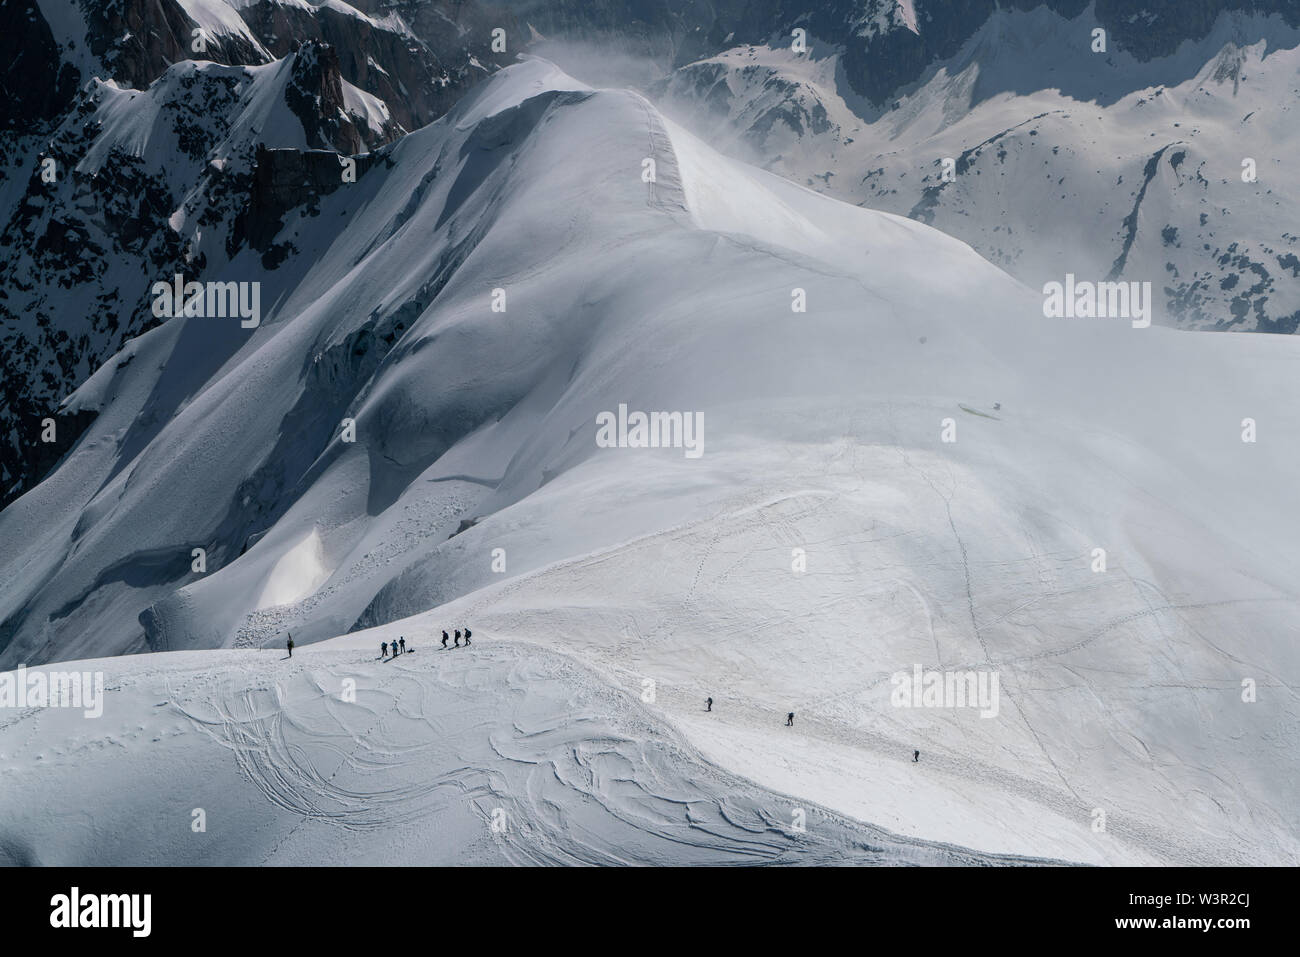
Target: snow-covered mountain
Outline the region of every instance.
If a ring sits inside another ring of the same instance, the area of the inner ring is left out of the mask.
[[[63,403],[86,427],[56,471],[0,514],[0,666],[152,653],[76,666],[106,672],[104,718],[90,723],[65,710],[30,708],[3,715],[0,760],[17,785],[0,796],[0,845],[14,861],[112,862],[946,860],[1005,854],[1101,863],[1281,863],[1295,861],[1295,587],[1288,573],[1300,410],[1291,399],[1300,339],[1137,328],[1126,320],[1044,319],[1041,296],[938,229],[833,199],[724,156],[631,91],[594,88],[529,58],[480,85],[441,119],[373,152],[350,181],[256,220],[263,247],[208,244],[186,213],[176,231],[203,260],[185,279],[260,283],[259,323],[209,315],[169,320],[132,339]],[[997,712],[899,705],[895,677],[917,669],[999,675]],[[286,64],[184,69],[254,91]],[[636,412],[670,412],[666,448],[623,441]],[[95,809],[83,831],[55,830],[36,792]],[[192,808],[240,819],[241,838],[192,838]],[[114,141],[135,144],[159,132],[147,110],[121,110]],[[132,815],[147,802],[176,815],[176,838]],[[469,626],[473,649],[438,650],[440,631]],[[378,663],[378,645],[401,634],[417,654]],[[494,838],[498,807],[514,830]],[[301,649],[280,661],[289,631]]]
[[[1036,289],[1066,276],[1151,282],[1160,302],[1156,322],[1195,328],[1294,333],[1300,325],[1300,242],[1293,215],[1300,201],[1290,167],[1297,150],[1300,32],[1297,8],[1241,4],[1177,5],[1182,28],[1153,12],[1119,19],[1101,3],[1067,11],[1062,5],[1007,4],[985,15],[977,28],[899,85],[864,89],[853,77],[854,47],[835,33],[808,39],[806,51],[794,52],[789,36],[729,49],[681,67],[652,87],[663,110],[727,151],[848,202],[909,216],[956,236]],[[917,44],[940,22],[921,15],[916,29],[892,24],[889,34]],[[1094,50],[1096,29],[1105,31],[1105,50]]]
[[[184,205],[186,223],[205,221],[207,245],[264,244],[285,204],[310,203],[331,160],[271,154],[258,175],[250,145],[297,141],[353,154],[376,148],[443,115],[475,82],[532,46],[598,85],[638,85],[677,121],[730,153],[847,201],[938,225],[1033,287],[1069,274],[1151,281],[1159,296],[1158,322],[1202,328],[1292,332],[1300,314],[1300,277],[1288,213],[1296,37],[1300,16],[1289,0],[1150,0],[1136,13],[1128,3],[1078,0],[834,0],[811,8],[778,0],[510,0],[488,7],[474,0],[138,0],[26,0],[0,9],[0,163],[0,248],[11,251],[0,288],[0,341],[10,359],[0,394],[0,507],[36,483],[71,448],[86,422],[58,414],[59,403],[128,340],[153,324],[137,307],[153,272],[175,271],[194,235],[171,236],[172,217]],[[154,136],[146,166],[182,169],[170,190],[140,167],[145,155],[127,150],[110,164],[82,165],[98,134],[103,83],[147,94],[183,150],[173,159]],[[294,115],[268,129],[240,121],[231,100],[252,90],[234,74],[199,69],[175,89],[188,60],[251,68],[296,62],[279,95]],[[234,212],[247,205],[257,210],[246,231],[234,226]],[[1067,223],[1043,211],[1063,204],[1074,210]],[[1106,53],[1093,53],[1095,29],[1106,30]],[[191,176],[195,158],[220,166]],[[804,54],[790,51],[796,29],[807,44]],[[59,421],[52,442],[43,424],[51,417]],[[231,124],[251,135],[232,143]]]
[[[383,2],[371,5],[297,0],[126,0],[110,4],[80,0],[41,0],[0,6],[0,86],[0,346],[6,354],[6,374],[0,388],[0,507],[34,484],[76,443],[86,421],[57,413],[60,402],[129,340],[157,323],[144,302],[155,276],[219,266],[224,250],[258,242],[286,203],[299,204],[338,181],[336,173],[322,179],[320,163],[337,168],[333,155],[305,161],[273,152],[258,168],[256,147],[321,148],[353,155],[368,152],[440,116],[480,79],[515,57],[526,35],[510,16],[468,0]],[[492,49],[495,29],[505,30],[505,50]],[[43,423],[52,417],[58,423],[52,442]],[[252,207],[251,221],[235,222],[244,208]]]

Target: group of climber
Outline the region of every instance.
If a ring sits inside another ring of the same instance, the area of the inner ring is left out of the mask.
[[[395,658],[400,654],[407,653],[408,649],[404,637],[399,635],[399,639],[390,643],[386,642],[381,643],[381,658],[389,657],[390,649],[391,644],[391,657]],[[413,646],[408,651],[414,652]]]
[[[391,647],[391,658],[396,656],[414,651],[413,645],[409,649],[403,635],[396,640],[391,642],[381,642],[381,658],[386,659],[390,657],[390,645]],[[290,632],[287,636],[287,645],[288,657],[291,659],[295,645]],[[455,629],[454,634],[454,647],[461,648],[462,634],[461,629]],[[468,627],[463,630],[464,647],[471,646],[471,631]],[[450,647],[447,643],[453,638],[443,629],[442,636],[442,646],[445,650]]]
[[[389,657],[391,643],[391,655],[394,657],[412,650],[407,648],[404,637],[400,636],[398,640],[390,643],[386,642],[381,643],[381,657]],[[462,631],[457,628],[454,632],[454,647],[461,648]],[[463,631],[464,647],[471,646],[471,630],[467,628]],[[449,649],[448,641],[453,639],[444,629],[442,635],[442,649]]]
[[[409,652],[403,635],[398,640],[391,643],[393,657]],[[449,649],[448,641],[453,639],[444,628],[442,632],[442,648]],[[470,628],[465,628],[463,634],[465,648],[471,645],[471,632]],[[461,647],[462,632],[458,628],[454,632],[454,647]],[[389,643],[384,641],[381,645],[381,658],[389,658]],[[792,727],[794,723],[795,712],[788,712],[786,718],[786,727]],[[294,644],[290,633],[287,643],[288,653],[291,659]],[[713,697],[707,697],[706,702],[706,712],[712,712]],[[913,750],[913,763],[919,762],[919,750]]]
[[[464,644],[467,648],[471,643],[471,631],[467,627],[464,631]],[[459,648],[462,635],[461,630],[454,630],[455,639],[454,646]],[[449,636],[446,630],[442,631],[442,646],[444,649],[448,648],[448,644]]]

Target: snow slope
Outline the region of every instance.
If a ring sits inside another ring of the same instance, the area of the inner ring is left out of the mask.
[[[151,285],[180,271],[222,271],[240,239],[234,226],[249,205],[256,149],[320,147],[317,125],[333,127],[341,142],[379,145],[397,135],[381,102],[339,78],[340,112],[323,119],[296,116],[290,102],[321,53],[307,46],[269,65],[244,67],[184,60],[172,65],[147,90],[128,89],[111,80],[89,80],[74,109],[52,130],[14,158],[41,153],[58,163],[57,182],[43,185],[28,172],[6,178],[0,192],[0,286],[0,333],[8,360],[0,421],[0,481],[5,501],[43,471],[27,425],[57,411],[62,399],[132,338],[153,324]],[[77,427],[61,421],[62,452],[69,448]]]
[[[288,660],[282,652],[195,652],[86,662],[109,673],[110,701],[102,720],[88,723],[78,712],[33,709],[7,718],[0,730],[0,761],[8,785],[0,795],[0,863],[36,865],[360,865],[900,863],[951,864],[1015,862],[894,835],[752,784],[708,762],[650,708],[610,688],[564,654],[507,643],[439,654],[429,644],[399,659],[378,661],[377,634],[313,646]]]
[[[177,652],[100,663],[113,687],[101,726],[55,711],[4,716],[0,754],[23,786],[5,791],[0,839],[13,859],[46,861],[663,860],[936,860],[951,852],[915,843],[1096,863],[1293,863],[1297,856],[1295,591],[1289,564],[1300,411],[1291,399],[1300,345],[1291,337],[1213,336],[1099,320],[1044,320],[1040,298],[956,240],[911,220],[850,206],[718,155],[629,91],[590,89],[535,59],[500,73],[441,121],[402,139],[363,178],[288,219],[278,239],[291,251],[277,269],[242,251],[221,278],[262,281],[261,326],[201,318],[169,322],[133,341],[68,400],[99,415],[59,470],[0,515],[0,597],[7,667],[148,650]],[[998,671],[1000,711],[893,707],[890,677],[913,668]],[[596,416],[619,407],[700,414],[705,451],[598,446]],[[46,793],[114,794],[82,834],[55,833]],[[258,821],[240,839],[202,845],[187,828],[191,808]],[[129,820],[175,777],[165,792],[176,830],[150,844]],[[783,829],[791,799],[828,815],[793,846]],[[499,805],[530,831],[501,845],[480,827]],[[428,655],[439,632],[470,624],[474,649]],[[416,641],[412,659],[365,664],[396,633]],[[336,708],[333,688],[355,676],[358,703]],[[274,664],[287,629],[302,648],[290,663]],[[116,771],[88,772],[85,759],[111,750]],[[1257,420],[1258,442],[1240,440],[1245,417]],[[193,572],[192,548],[207,549],[207,571]],[[377,826],[387,843],[352,840]]]

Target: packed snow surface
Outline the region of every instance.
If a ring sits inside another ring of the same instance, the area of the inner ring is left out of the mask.
[[[105,672],[104,716],[57,708],[0,710],[0,854],[39,863],[974,862],[1017,856],[1107,864],[1294,863],[1299,850],[1294,548],[1300,406],[1293,400],[1300,340],[1134,328],[1125,320],[1045,320],[1040,298],[954,239],[913,221],[844,204],[720,156],[628,91],[591,89],[535,59],[499,73],[442,120],[401,140],[362,178],[287,219],[279,238],[293,247],[275,271],[245,250],[204,277],[262,281],[263,323],[253,330],[214,317],[171,321],[133,341],[67,402],[100,414],[52,477],[0,514],[1,663]],[[915,669],[998,674],[998,709],[897,706],[892,677]],[[621,409],[691,415],[704,452],[598,444],[597,420]],[[474,645],[442,651],[440,632],[469,626]],[[379,661],[380,644],[401,635],[416,653]],[[207,550],[207,571],[192,571],[193,548]]]

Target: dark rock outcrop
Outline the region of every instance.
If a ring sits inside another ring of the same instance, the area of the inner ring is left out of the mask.
[[[0,85],[0,130],[29,130],[45,121],[52,120],[68,107],[82,79],[77,69],[69,63],[62,63],[58,46],[48,25],[33,0],[6,0],[0,7]]]
[[[246,37],[229,34],[203,35],[201,52],[196,52],[194,31],[200,27],[175,0],[119,0],[113,4],[95,0],[81,0],[80,6],[86,18],[90,50],[100,60],[108,74],[121,83],[143,90],[173,63],[188,59],[203,59],[228,64],[262,64],[270,58]]]
[[[293,55],[291,78],[285,90],[286,103],[302,124],[308,145],[314,148],[335,148],[344,153],[361,152],[361,137],[353,121],[347,117],[337,53],[330,45],[318,42],[308,42],[301,45]]]
[[[293,209],[313,204],[317,199],[334,191],[343,183],[341,155],[329,150],[268,149],[258,146],[247,206],[236,220],[231,241],[236,249],[243,242],[264,255],[269,253],[286,213]],[[379,155],[371,153],[353,157],[358,179],[380,159]]]

